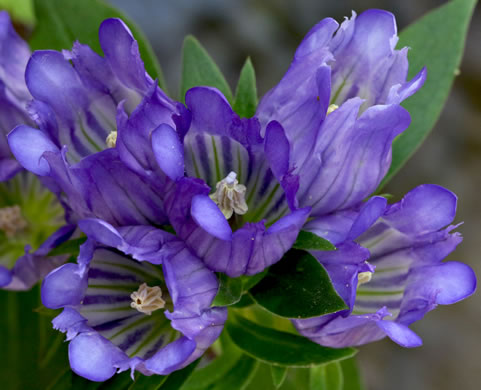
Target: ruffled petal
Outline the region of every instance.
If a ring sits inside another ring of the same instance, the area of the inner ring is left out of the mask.
[[[120,362],[129,359],[126,355],[103,337],[96,333],[81,333],[70,342],[69,347],[69,360],[72,370],[77,374],[92,381],[101,382],[105,381],[112,377],[117,371],[116,367]]]

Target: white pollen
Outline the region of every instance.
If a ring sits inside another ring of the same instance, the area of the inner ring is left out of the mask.
[[[117,131],[111,131],[107,137],[105,141],[108,148],[113,148],[116,146],[117,136]]]
[[[332,105],[328,105],[330,106],[328,107],[326,116],[333,112],[334,111],[339,108],[336,104],[330,104]]]
[[[140,285],[138,290],[134,292],[130,295],[132,301],[130,305],[132,308],[136,309],[140,312],[146,314],[150,316],[153,311],[164,308],[165,302],[162,298],[162,293],[160,287],[156,286],[152,287],[146,286],[148,284],[144,283]]]
[[[245,200],[246,187],[243,185],[238,183],[236,172],[230,172],[227,177],[217,183],[215,193],[210,195],[211,199],[217,204],[224,215],[226,219],[230,219],[234,212],[237,214],[242,215],[248,211],[248,207]]]
[[[358,286],[365,284],[370,282],[372,278],[372,272],[366,271],[368,272],[362,272],[358,274]]]
[[[20,207],[17,205],[1,208],[0,209],[0,229],[5,233],[7,237],[11,238],[24,229],[28,226],[27,222],[22,215]]]

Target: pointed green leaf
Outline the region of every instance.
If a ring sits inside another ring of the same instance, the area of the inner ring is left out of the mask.
[[[257,359],[270,364],[284,366],[306,367],[344,359],[351,357],[356,353],[356,349],[350,348],[334,349],[321,346],[301,336],[279,331],[259,325],[242,317],[235,313],[231,312],[225,328],[233,342],[242,350],[247,354]]]
[[[234,98],[233,109],[239,116],[249,118],[254,116],[256,109],[258,100],[257,96],[256,79],[254,67],[249,57],[247,59],[241,71],[240,77],[237,85],[235,99]]]
[[[331,362],[333,363],[324,364],[316,367],[311,367],[310,390],[343,390],[344,386],[344,380],[340,362]]]
[[[98,37],[98,29],[103,20],[111,17],[120,18],[125,22],[138,42],[139,50],[147,72],[154,78],[158,78],[160,86],[165,90],[165,84],[160,66],[150,45],[141,30],[121,12],[100,0],[35,0],[34,2],[37,24],[30,41],[31,50],[52,49],[57,50],[70,49],[76,40],[91,47],[97,53],[102,54]]]
[[[413,96],[408,99],[403,105],[411,114],[412,122],[409,128],[394,141],[393,148],[392,164],[388,173],[379,187],[382,188],[385,183],[390,180],[422,143],[435,124],[447,99],[452,84],[462,58],[467,31],[476,0],[453,0],[448,3],[434,10],[409,26],[400,33],[400,39],[397,47],[409,46],[411,48],[408,54],[409,64],[409,78],[416,74],[423,66],[427,66],[427,79],[425,85]]]
[[[272,366],[274,365],[270,366],[272,379],[274,386],[276,389],[280,387],[284,382],[286,378],[287,374],[287,367],[279,366]]]
[[[301,230],[292,248],[299,249],[308,250],[329,251],[336,250],[335,246],[327,240],[311,232]]]
[[[250,290],[253,299],[260,305],[269,311],[280,316],[290,318],[310,318],[335,312],[348,308],[335,290],[325,269],[313,256],[306,252],[297,250],[290,250],[281,261],[270,267],[267,274],[260,283]]]
[[[200,86],[207,86],[214,87],[220,90],[229,101],[232,101],[232,93],[228,84],[218,67],[213,60],[195,37],[191,36],[187,36],[184,41],[182,63],[182,74],[180,96],[181,101],[185,102],[185,94],[189,88]]]

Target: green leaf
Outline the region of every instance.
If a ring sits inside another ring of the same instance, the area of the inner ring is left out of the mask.
[[[164,383],[158,388],[161,390],[180,390],[184,384],[192,374],[199,362],[199,359],[198,359],[186,367],[180,370],[176,371],[169,375]]]
[[[235,99],[234,98],[233,109],[239,116],[249,118],[254,116],[258,102],[255,71],[250,58],[247,59],[241,71],[239,80],[237,85]]]
[[[30,41],[31,50],[52,49],[57,50],[70,49],[76,40],[88,45],[99,54],[102,54],[98,37],[98,29],[102,21],[108,18],[120,18],[127,24],[138,43],[141,56],[147,72],[154,78],[158,78],[160,86],[165,90],[165,84],[160,66],[151,47],[146,38],[139,28],[123,14],[116,9],[99,0],[34,0],[37,24]]]
[[[358,365],[355,357],[343,360],[340,362],[343,374],[344,380],[344,390],[363,390],[364,387]]]
[[[280,387],[281,387],[287,376],[287,367],[279,366],[270,366],[272,379],[274,385],[276,389]]]
[[[245,308],[255,304],[256,303],[253,299],[250,294],[243,294],[241,297],[240,301],[231,306],[234,308]]]
[[[57,247],[51,250],[48,254],[48,256],[55,256],[69,254],[77,258],[80,250],[80,246],[87,240],[87,237],[81,237],[66,241],[61,244]]]
[[[64,343],[65,336],[52,328],[50,317],[40,315],[34,310],[40,306],[40,289],[38,285],[28,292],[5,291],[0,289],[0,312],[4,314],[0,315],[0,333],[2,338],[0,352],[0,378],[2,378],[2,388],[12,390],[34,389],[39,388],[47,389],[52,380],[59,377],[59,373],[69,370],[67,352],[67,343]]]
[[[305,231],[300,231],[298,236],[292,248],[299,249],[308,250],[329,251],[336,250],[335,246],[327,240],[311,232]]]
[[[197,39],[192,36],[188,36],[184,39],[182,62],[182,72],[180,96],[181,101],[185,102],[185,94],[190,88],[198,86],[207,86],[214,87],[220,90],[229,101],[232,101],[232,93],[228,84],[218,67],[213,60],[202,46]]]
[[[411,48],[408,54],[409,64],[409,78],[416,74],[423,66],[427,66],[427,79],[425,85],[413,96],[408,99],[403,105],[411,114],[412,122],[409,128],[396,138],[393,144],[392,164],[388,173],[380,185],[379,189],[393,177],[422,143],[434,126],[447,99],[452,84],[462,58],[467,31],[476,0],[453,0],[429,13],[409,26],[401,32],[398,47],[410,46]]]
[[[242,355],[234,367],[230,370],[221,378],[215,382],[213,386],[209,387],[209,390],[243,390],[249,384],[253,377],[255,373],[258,366],[258,361],[246,355]]]
[[[212,362],[207,365],[207,366],[195,371],[187,380],[181,390],[203,390],[216,383],[217,382],[221,382],[221,378],[228,374],[239,362],[242,354],[238,348],[229,348]]]
[[[243,292],[243,281],[239,278],[229,278],[226,274],[222,273],[218,273],[217,275],[219,283],[219,289],[217,294],[211,306],[226,306],[234,304],[241,300],[241,296]]]
[[[325,364],[311,368],[310,386],[310,390],[343,390],[344,386],[344,380],[340,362],[331,362],[333,363]]]
[[[312,342],[306,338],[289,333],[279,331],[261,326],[236,314],[231,312],[225,328],[233,342],[242,350],[247,354],[257,359],[270,364],[284,366],[306,367],[326,363],[351,357],[356,353],[356,349],[350,348],[334,349],[321,346]]]
[[[158,375],[146,376],[142,374],[138,373],[135,376],[135,381],[130,383],[128,390],[156,390],[160,389],[167,380],[168,376],[160,376]]]
[[[347,309],[347,307],[335,290],[325,269],[313,256],[306,252],[297,250],[290,250],[281,261],[271,266],[263,280],[250,290],[253,299],[260,305],[269,311],[280,316],[290,318],[310,318]]]
[[[33,25],[35,21],[35,17],[34,13],[32,0],[0,0],[0,10],[7,10],[11,16],[12,20],[17,21],[21,23],[29,25]]]

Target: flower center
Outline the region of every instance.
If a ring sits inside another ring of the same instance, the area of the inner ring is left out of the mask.
[[[230,219],[234,212],[237,214],[242,215],[248,211],[248,207],[245,200],[246,187],[238,182],[236,178],[237,176],[235,172],[230,172],[227,177],[216,184],[216,189],[215,193],[211,194],[210,197],[219,207],[226,219]]]
[[[372,278],[372,272],[366,271],[368,272],[360,272],[358,275],[358,287],[362,285],[370,282]]]
[[[339,108],[339,106],[335,104],[330,104],[328,108],[326,116],[333,112],[334,111]]]
[[[140,312],[149,315],[154,311],[160,309],[164,308],[165,302],[162,298],[162,293],[160,287],[156,286],[152,287],[146,286],[148,284],[144,283],[140,285],[138,290],[134,292],[130,295],[132,301],[130,306],[136,309]]]
[[[105,141],[108,148],[113,148],[116,146],[117,136],[117,131],[111,131],[107,137]]]
[[[20,207],[17,205],[1,208],[0,209],[0,229],[5,233],[7,237],[11,238],[24,229],[28,226],[27,222],[22,215]]]

